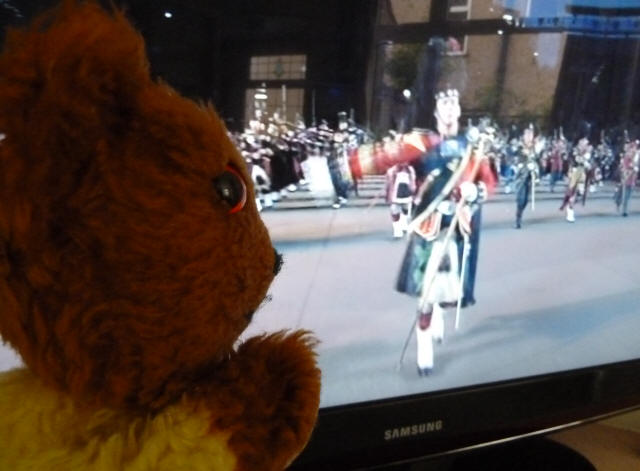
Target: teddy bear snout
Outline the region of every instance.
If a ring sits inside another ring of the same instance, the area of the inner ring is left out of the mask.
[[[280,271],[283,263],[283,258],[281,254],[275,249],[274,250],[274,256],[275,254],[274,261],[273,273],[275,277]]]

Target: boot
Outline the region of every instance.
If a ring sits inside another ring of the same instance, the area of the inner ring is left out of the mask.
[[[621,191],[619,186],[616,190],[616,191],[614,194],[614,200],[616,207],[616,211],[619,212],[620,212],[621,208]]]
[[[393,221],[392,225],[393,227],[393,237],[396,238],[402,238],[404,234],[404,233],[401,220],[397,220],[399,221]]]
[[[403,232],[408,232],[409,228],[409,224],[408,215],[404,213],[400,215],[400,219],[399,220],[400,226]]]
[[[263,208],[259,197],[256,197],[255,200],[256,205],[258,213],[259,212],[261,212]]]
[[[432,327],[422,330],[417,322],[416,327],[417,349],[417,362],[418,374],[421,376],[425,376],[431,373],[433,369],[434,358],[433,353]]]
[[[567,207],[566,212],[567,212],[566,216],[566,220],[571,223],[575,222],[575,216],[573,208],[569,207]]]

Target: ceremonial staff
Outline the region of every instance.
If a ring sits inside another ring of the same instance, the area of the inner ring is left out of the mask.
[[[463,253],[460,278],[460,285],[459,294],[456,307],[455,323],[454,326],[456,331],[459,327],[459,323],[462,301],[464,289],[464,280],[466,269],[466,265],[470,251],[470,246],[469,235],[464,234],[463,249]]]
[[[536,176],[535,172],[531,172],[531,196],[532,194],[531,207],[532,211],[535,211],[535,182]]]

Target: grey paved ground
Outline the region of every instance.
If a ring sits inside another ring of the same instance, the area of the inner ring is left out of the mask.
[[[566,223],[556,201],[550,196],[537,201],[535,213],[527,210],[522,231],[513,229],[514,197],[500,197],[485,205],[476,296],[479,304],[463,311],[460,330],[453,330],[453,312],[448,313],[445,343],[436,349],[436,368],[432,376],[420,379],[415,372],[415,340],[411,341],[402,370],[396,370],[402,345],[414,318],[415,300],[392,290],[406,241],[392,239],[386,208],[362,205],[355,208],[273,211],[262,213],[278,249],[285,254],[285,266],[272,287],[273,300],[258,312],[247,335],[284,328],[312,329],[321,341],[319,360],[323,371],[322,405],[327,406],[505,379],[595,364],[640,357],[640,212],[632,212],[627,219],[615,214],[611,199],[602,197],[589,200],[586,207],[577,206],[577,223]],[[18,364],[17,358],[7,349],[0,348],[0,371]],[[640,200],[632,200],[632,209],[640,211]]]
[[[392,239],[386,208],[347,208],[331,210],[264,212],[264,218],[279,249],[285,254],[285,266],[272,288],[273,301],[258,312],[249,334],[293,327],[312,329],[321,340],[320,359],[324,382],[322,404],[326,406],[512,378],[632,358],[640,356],[640,213],[631,213],[627,219],[615,214],[612,202],[607,198],[594,199],[576,209],[577,223],[566,223],[555,199],[538,200],[535,212],[526,211],[522,230],[513,229],[514,200],[504,199],[485,205],[478,278],[476,289],[477,304],[463,311],[460,330],[453,330],[453,312],[448,312],[445,344],[436,349],[436,368],[432,376],[420,379],[415,372],[415,340],[411,341],[402,370],[396,370],[402,346],[414,318],[415,300],[392,290],[406,241]]]

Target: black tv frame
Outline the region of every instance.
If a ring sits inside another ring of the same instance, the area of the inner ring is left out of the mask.
[[[369,402],[339,406],[321,409],[316,427],[307,447],[290,468],[294,470],[349,470],[401,463],[465,450],[476,447],[487,446],[536,434],[543,434],[600,419],[640,407],[640,360],[627,361],[524,378]]]

